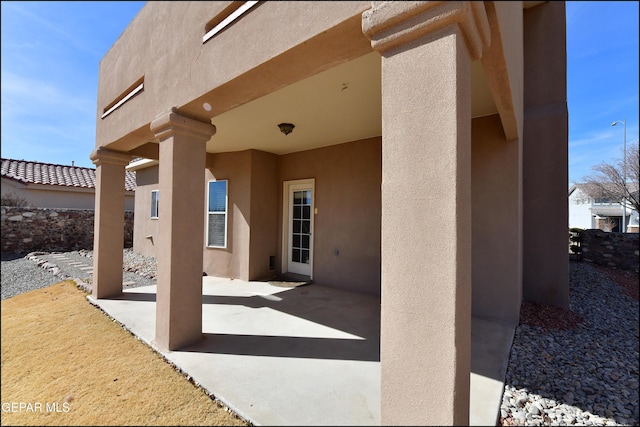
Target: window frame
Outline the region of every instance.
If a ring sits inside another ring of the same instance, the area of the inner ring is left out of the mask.
[[[229,183],[227,179],[213,179],[207,181],[207,193],[206,216],[206,233],[205,240],[207,248],[218,249],[226,249],[228,242],[228,215]],[[211,215],[224,215],[224,226],[223,245],[209,245],[210,228],[209,221]],[[211,184],[217,182],[225,182],[225,203],[224,212],[214,212],[210,211]]]
[[[151,201],[150,203],[151,207],[150,218],[153,219],[158,219],[159,217],[159,190],[156,189],[151,191]],[[155,201],[154,200],[154,195],[153,197],[154,192],[156,194]],[[154,210],[155,212],[155,217],[154,214]]]

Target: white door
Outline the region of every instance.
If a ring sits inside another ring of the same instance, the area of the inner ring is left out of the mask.
[[[284,271],[312,277],[313,243],[313,225],[314,209],[313,205],[314,195],[314,179],[302,180],[285,182],[285,204],[283,212],[285,212],[284,229],[286,234],[283,238],[286,264],[283,269]]]

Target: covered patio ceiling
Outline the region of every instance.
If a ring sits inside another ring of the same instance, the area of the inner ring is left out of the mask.
[[[382,135],[381,76],[381,57],[377,52],[373,52],[302,80],[214,117],[210,121],[217,127],[217,132],[207,144],[207,153],[228,152],[255,149],[280,155],[374,137]],[[477,117],[496,114],[497,110],[487,83],[481,62],[477,61],[472,64],[472,116]],[[289,135],[281,134],[278,123],[292,123],[295,127]]]

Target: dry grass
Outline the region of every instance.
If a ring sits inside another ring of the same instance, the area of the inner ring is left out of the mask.
[[[1,345],[2,425],[247,425],[210,398],[204,391],[191,383],[148,346],[138,340],[86,300],[86,293],[78,289],[74,282],[66,281],[4,300],[1,304]],[[21,404],[27,405],[17,412]]]

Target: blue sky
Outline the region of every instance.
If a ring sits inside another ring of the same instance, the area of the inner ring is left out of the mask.
[[[626,136],[627,146],[638,143],[639,87],[638,57],[639,51],[639,13],[638,2],[567,2],[567,91],[569,115],[569,182],[577,182],[591,171],[591,166],[601,162],[621,158],[624,141],[624,125],[610,126],[615,121],[626,121]]]
[[[142,7],[145,2],[37,2],[3,1],[1,7],[1,157],[64,164],[94,167],[88,157],[95,143],[96,99],[99,61]],[[622,124],[612,128],[611,122],[626,119],[627,145],[638,142],[639,88],[638,57],[639,51],[638,2],[567,2],[567,72],[569,120],[569,185],[589,173],[592,165],[620,157],[624,139]]]
[[[41,2],[1,1],[1,152],[3,158],[22,159],[69,165],[74,161],[77,166],[95,167],[88,156],[95,146],[95,128],[99,62],[141,8],[145,2]]]

